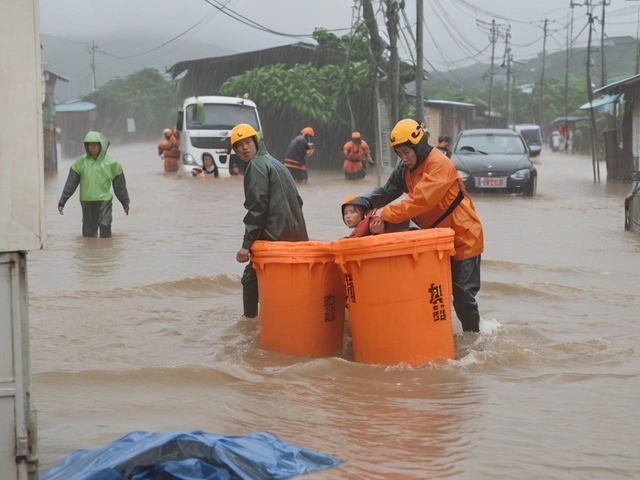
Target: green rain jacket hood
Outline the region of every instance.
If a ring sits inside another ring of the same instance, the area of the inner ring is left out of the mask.
[[[75,160],[71,167],[80,177],[80,201],[110,201],[113,197],[111,190],[111,185],[114,179],[123,172],[122,166],[112,157],[106,153],[110,143],[101,133],[93,131],[89,131],[85,137],[84,144],[86,153]],[[88,150],[88,144],[94,142],[100,143],[101,149],[97,158],[93,159]]]
[[[244,218],[245,232],[242,248],[249,249],[255,240],[286,241],[308,241],[308,236],[306,226],[302,211],[302,201],[291,175],[286,167],[267,152],[264,142],[258,141],[258,153],[247,165],[244,179],[245,201],[244,205],[247,211]]]

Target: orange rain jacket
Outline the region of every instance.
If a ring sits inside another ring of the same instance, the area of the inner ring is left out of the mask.
[[[164,172],[173,172],[178,171],[179,167],[180,150],[179,149],[179,139],[173,134],[169,135],[164,137],[166,138],[158,143],[158,151],[159,155],[164,154]]]
[[[456,252],[453,258],[458,261],[468,259],[481,254],[484,248],[483,229],[471,199],[468,195],[453,163],[441,151],[428,145],[425,136],[416,148],[416,152],[421,160],[411,172],[400,161],[384,186],[376,189],[370,194],[363,196],[371,203],[373,208],[385,207],[381,213],[381,219],[391,223],[399,223],[411,219],[423,229],[431,227],[454,201],[461,188],[464,193],[464,197],[459,205],[436,226],[440,228],[451,228],[455,231],[454,245]],[[404,193],[408,193],[408,198],[397,204],[387,205]]]
[[[363,168],[362,163],[365,158],[371,163],[372,163],[370,155],[370,149],[367,143],[363,139],[359,144],[351,140],[346,143],[343,147],[343,153],[345,160],[343,166],[345,172],[350,173],[354,173],[359,171]]]

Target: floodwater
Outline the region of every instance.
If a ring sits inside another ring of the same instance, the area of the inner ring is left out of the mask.
[[[343,357],[315,359],[278,354],[259,348],[259,320],[243,318],[240,278],[243,266],[234,260],[243,235],[243,191],[241,178],[195,179],[164,173],[153,143],[111,147],[110,151],[124,166],[132,202],[128,218],[114,200],[113,240],[81,238],[81,212],[76,191],[61,217],[55,209],[71,160],[61,160],[58,174],[46,179],[47,247],[28,256],[32,362],[42,472],[75,449],[101,446],[135,430],[164,431],[199,429],[213,433],[240,435],[268,430],[286,441],[341,458],[345,462],[336,468],[304,476],[310,479],[543,478],[547,479],[640,478],[640,237],[623,231],[623,200],[631,184],[606,184],[605,165],[601,164],[603,183],[594,185],[590,158],[542,152],[537,198],[473,196],[485,232],[480,301],[483,334],[462,334],[459,321],[453,317],[457,360],[414,368],[373,366],[353,363],[349,339]],[[363,182],[345,182],[340,172],[310,172],[309,184],[300,186],[310,238],[329,242],[348,233],[339,216],[343,196],[368,192],[377,184],[374,171]]]

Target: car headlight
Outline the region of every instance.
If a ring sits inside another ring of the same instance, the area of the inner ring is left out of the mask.
[[[183,163],[186,165],[195,165],[197,164],[195,160],[192,155],[188,154],[184,154],[183,157]]]
[[[510,178],[514,180],[521,181],[530,179],[530,175],[531,173],[529,169],[523,169],[515,172],[514,174],[510,175]]]
[[[462,181],[465,182],[470,178],[470,174],[464,171],[458,170],[457,171]]]

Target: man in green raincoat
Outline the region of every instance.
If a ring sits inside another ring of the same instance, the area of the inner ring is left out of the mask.
[[[112,209],[112,200],[111,185],[126,214],[129,213],[129,198],[122,166],[112,157],[106,153],[110,143],[100,132],[87,132],[84,143],[86,153],[75,160],[72,164],[58,206],[59,213],[64,215],[64,206],[80,184],[80,201],[83,213],[83,227],[82,234],[86,237],[98,237],[98,230],[101,238],[111,237]]]
[[[230,139],[232,148],[240,160],[246,164],[244,179],[245,203],[247,213],[244,218],[245,232],[242,247],[237,253],[236,261],[243,263],[250,261],[250,250],[254,240],[283,241],[308,241],[306,225],[302,211],[302,200],[295,185],[293,178],[286,167],[267,152],[264,142],[260,140],[257,131],[248,124],[239,124],[232,130]],[[258,314],[258,291],[257,274],[249,262],[242,276],[244,316],[252,318]]]

